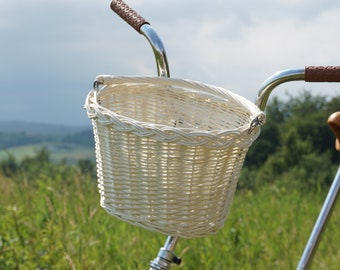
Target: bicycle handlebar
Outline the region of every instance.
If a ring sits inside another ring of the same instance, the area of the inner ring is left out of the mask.
[[[132,27],[138,32],[141,33],[141,32],[140,28],[145,24],[149,24],[144,18],[126,4],[126,3],[121,0],[113,0],[110,6],[112,10],[124,20]]]
[[[308,82],[340,82],[340,66],[309,66],[305,68],[305,81]]]
[[[256,104],[261,110],[264,110],[271,91],[277,86],[285,82],[301,80],[307,82],[340,82],[340,66],[308,66],[303,69],[296,69],[286,70],[276,73],[265,81],[260,88]],[[127,5],[123,0],[112,0],[111,5],[111,9],[124,20],[139,33],[146,37],[151,45],[155,55],[157,65],[158,75],[166,77],[170,76],[168,63],[164,47],[161,40],[157,34],[146,20],[134,10]]]
[[[145,36],[151,46],[153,50],[156,62],[158,75],[164,77],[170,77],[169,67],[167,58],[164,46],[161,39],[156,32],[151,26],[149,22],[147,22],[144,18],[131,8],[122,0],[113,0],[110,5],[111,9],[139,33]]]
[[[285,70],[278,72],[274,74],[265,81],[261,86],[259,90],[257,99],[255,104],[262,110],[264,110],[270,94],[274,88],[283,83],[293,81],[318,82],[340,82],[340,66],[306,66],[308,67],[297,69],[293,69]]]

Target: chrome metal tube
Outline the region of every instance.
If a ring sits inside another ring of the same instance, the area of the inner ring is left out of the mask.
[[[157,256],[154,260],[150,262],[150,266],[149,270],[169,270],[171,266],[172,263],[179,265],[181,263],[181,259],[176,256],[173,252],[178,241],[177,237],[168,236],[168,237],[164,245],[159,251],[158,255]]]
[[[140,29],[140,33],[144,35],[149,42],[153,50],[156,61],[158,76],[165,77],[170,77],[169,67],[165,50],[164,46],[161,40],[158,35],[154,30],[149,24],[143,24]]]
[[[283,83],[292,81],[305,80],[305,71],[304,67],[299,69],[291,69],[278,72],[274,74],[265,81],[264,81],[259,90],[257,98],[255,103],[263,112],[265,108],[269,97],[269,96],[274,88]]]
[[[168,236],[168,237],[164,246],[164,248],[168,249],[169,250],[174,250],[175,247],[178,241],[178,238],[176,237]]]
[[[339,195],[340,185],[340,166],[339,168],[324,203],[314,227],[306,246],[297,268],[299,270],[305,270],[309,268],[314,255],[319,243],[324,230],[328,221],[330,217],[336,201]]]

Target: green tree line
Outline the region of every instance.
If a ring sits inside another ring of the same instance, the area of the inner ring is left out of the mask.
[[[94,146],[93,138],[93,133],[91,129],[78,132],[65,135],[54,135],[56,136],[49,135],[45,135],[31,134],[27,132],[0,132],[0,149],[7,149],[13,147],[42,143],[47,142],[56,142],[69,143],[87,147],[91,147]]]
[[[46,148],[42,148],[36,151],[34,155],[23,158],[20,162],[10,153],[8,153],[7,158],[0,161],[0,171],[3,176],[8,177],[12,177],[16,178],[19,177],[24,176],[26,180],[32,180],[37,179],[41,176],[47,176],[51,177],[61,175],[65,180],[72,177],[73,172],[77,171],[84,175],[88,175],[95,179],[96,171],[94,162],[88,159],[79,159],[76,165],[71,165],[63,160],[61,162],[55,163],[51,162],[50,153]]]
[[[267,119],[266,123],[262,128],[260,137],[254,143],[248,152],[239,182],[239,188],[256,189],[267,183],[286,186],[301,189],[316,190],[328,187],[333,178],[339,163],[338,153],[334,149],[335,137],[327,125],[327,120],[330,114],[340,109],[340,96],[329,98],[320,95],[314,96],[304,91],[298,96],[289,96],[285,101],[275,98],[269,103],[266,109]],[[0,168],[4,175],[10,176],[20,171],[33,175],[43,168],[53,166],[49,161],[49,152],[44,148],[31,157],[27,157],[19,162],[9,153],[8,158],[0,161]],[[77,142],[86,145],[93,145],[93,137],[90,130],[64,137],[66,141]],[[90,160],[79,160],[78,165],[81,171],[95,176],[95,165]]]
[[[37,143],[41,142],[42,138],[40,136],[27,134],[26,132],[15,133],[11,132],[0,132],[0,139],[1,137],[0,144],[0,149],[4,149],[16,146],[20,146],[30,144]]]

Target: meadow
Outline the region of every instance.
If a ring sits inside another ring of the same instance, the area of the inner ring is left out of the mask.
[[[39,170],[35,171],[31,163],[30,171],[21,171],[11,176],[0,175],[0,269],[148,269],[149,261],[155,257],[167,237],[138,228],[120,221],[106,213],[99,205],[99,196],[95,181],[89,173],[82,172],[78,167],[61,164],[44,163],[39,165]],[[247,190],[238,190],[224,228],[215,235],[194,239],[180,239],[176,249],[176,254],[182,258],[182,264],[172,269],[295,269],[324,198],[326,192],[302,192],[272,185],[265,185],[257,191]],[[339,255],[340,226],[340,210],[337,206],[314,259],[312,269],[340,269]]]
[[[328,116],[339,108],[340,98],[313,97],[304,92],[300,98],[292,97],[285,103],[275,99],[267,107],[268,117],[260,138],[254,144],[247,155],[230,213],[224,227],[215,235],[193,239],[180,239],[175,251],[182,259],[182,264],[171,269],[222,270],[295,269],[299,260],[339,164],[339,153],[334,150],[334,137],[326,123]],[[93,160],[92,132],[88,132],[53,141],[73,144],[74,148],[63,147],[51,153],[47,147],[27,156],[24,147],[13,154],[7,150],[0,160],[0,269],[6,270],[57,269],[96,269],[131,270],[148,269],[149,262],[156,257],[159,249],[164,243],[166,236],[129,225],[106,213],[99,205],[99,197]],[[336,205],[332,216],[316,254],[311,269],[319,270],[340,269],[340,206]],[[36,140],[24,134],[16,136],[2,134],[4,149],[15,142],[31,142]],[[64,149],[73,158],[73,162],[66,162]],[[75,147],[74,142],[79,146],[90,146],[83,148]]]

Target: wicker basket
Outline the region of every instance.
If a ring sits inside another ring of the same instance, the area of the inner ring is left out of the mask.
[[[98,76],[95,83],[101,85],[100,89],[94,89],[88,95],[85,106],[89,117],[93,124],[96,149],[98,180],[102,207],[110,214],[126,222],[168,235],[187,238],[203,236],[214,233],[223,227],[233,197],[244,158],[250,146],[259,134],[260,129],[256,126],[264,121],[264,114],[252,103],[242,97],[223,89],[204,84],[186,80],[157,77],[124,77]]]

